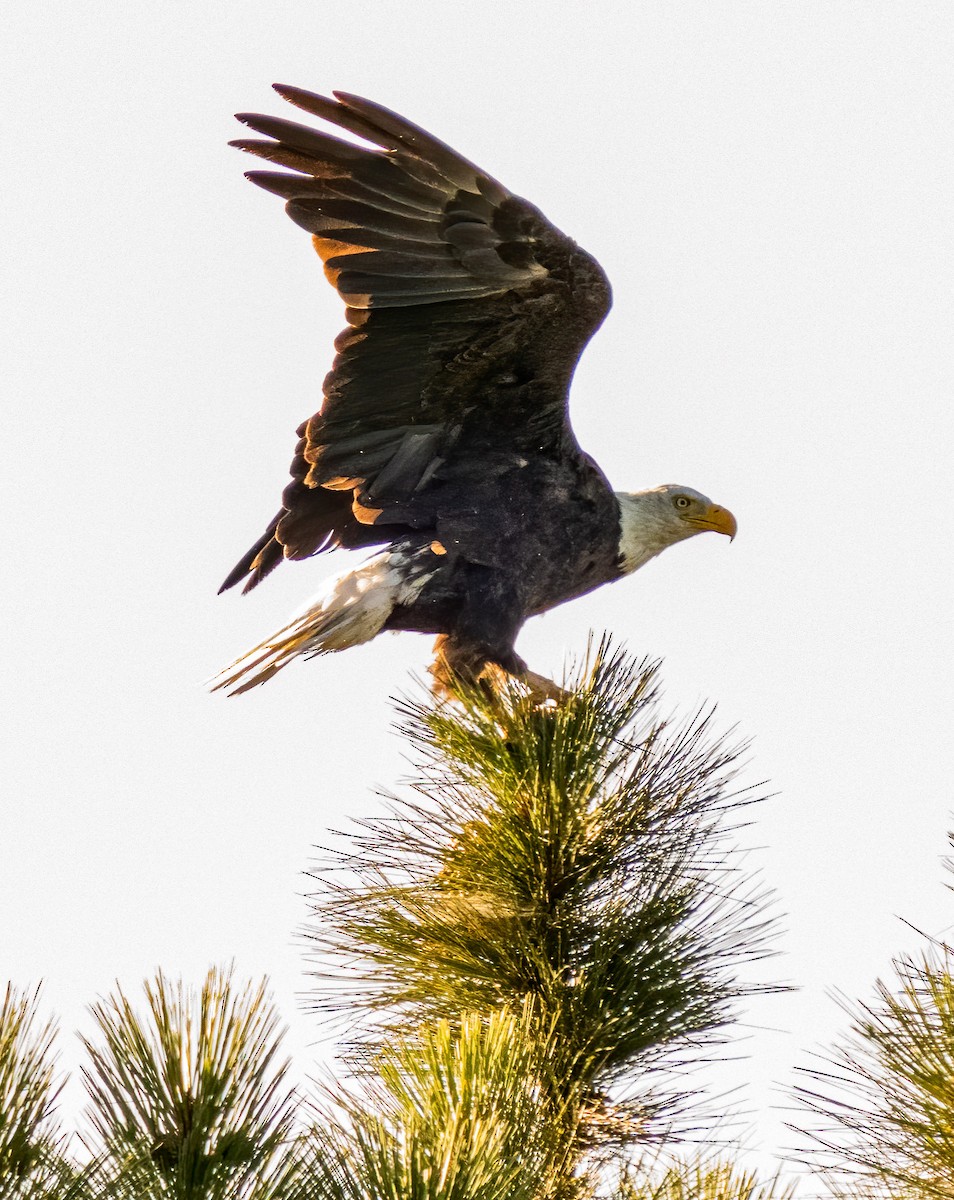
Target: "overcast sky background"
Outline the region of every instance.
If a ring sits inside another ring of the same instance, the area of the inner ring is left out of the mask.
[[[244,182],[234,110],[295,114],[269,88],[272,80],[370,95],[432,130],[542,209],[601,260],[615,285],[616,307],[577,372],[571,414],[581,440],[622,490],[676,481],[700,488],[738,515],[737,541],[705,536],[676,547],[636,576],[530,623],[518,646],[536,669],[558,674],[592,629],[611,629],[634,653],[663,657],[667,707],[683,712],[716,700],[720,722],[755,742],[746,778],[775,792],[743,836],[786,917],[771,975],[800,989],[747,1008],[728,1079],[743,1084],[753,1162],[791,1143],[783,1109],[795,1069],[845,1025],[828,991],[866,997],[895,954],[920,944],[901,919],[943,936],[954,918],[942,864],[954,800],[952,574],[954,143],[951,134],[954,5],[940,3],[707,0],[609,3],[289,2],[31,3],[5,11],[4,351],[3,797],[0,813],[0,974],[23,986],[45,979],[45,1009],[62,1017],[64,1066],[80,1060],[71,1031],[90,1028],[84,1007],[119,981],[132,992],[157,966],[198,983],[210,964],[234,959],[241,976],[270,975],[300,1073],[321,1030],[301,1009],[304,870],[327,830],[377,810],[375,793],[408,773],[389,702],[429,660],[429,639],[405,635],[291,669],[257,692],[232,701],[205,693],[201,681],[287,617],[344,558],[285,566],[251,597],[215,596],[221,579],[276,509],[299,422],[316,408],[341,311],[304,234],[283,215],[281,202]],[[65,1096],[68,1114],[82,1103],[78,1083]]]

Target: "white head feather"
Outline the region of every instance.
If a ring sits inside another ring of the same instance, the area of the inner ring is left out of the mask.
[[[630,574],[670,545],[707,530],[724,533],[732,539],[736,531],[736,520],[727,509],[713,503],[708,497],[694,489],[680,485],[669,484],[637,493],[615,493],[620,509],[620,554],[624,572]]]

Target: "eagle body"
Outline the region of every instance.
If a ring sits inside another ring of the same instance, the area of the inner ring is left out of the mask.
[[[334,100],[276,84],[285,99],[377,148],[370,148],[280,119],[242,113],[239,119],[269,139],[237,141],[238,147],[294,172],[250,171],[252,181],[284,198],[289,216],[310,232],[328,277],[344,300],[347,320],[318,412],[302,424],[280,510],[222,585],[254,587],[284,559],[302,559],[333,548],[377,549],[362,565],[340,577],[288,624],[225,671],[217,684],[239,692],[263,682],[293,658],[348,648],[389,629],[438,634],[436,677],[445,686],[478,679],[488,665],[525,679],[532,677],[513,645],[526,619],[633,571],[663,548],[706,528],[734,535],[735,519],[696,490],[669,485],[641,493],[617,493],[574,437],[567,411],[569,387],[579,355],[611,306],[610,286],[600,265],[540,213],[431,135],[377,104],[337,92]]]
[[[562,467],[542,459],[521,459],[481,478],[469,480],[466,490],[444,508],[435,526],[436,539],[427,547],[440,562],[412,605],[396,608],[385,627],[439,634],[449,638],[451,665],[464,672],[478,668],[482,657],[515,674],[522,670],[512,645],[526,619],[623,575],[619,552],[620,510],[616,498],[598,471],[576,459]],[[546,506],[546,520],[540,520],[540,503]]]

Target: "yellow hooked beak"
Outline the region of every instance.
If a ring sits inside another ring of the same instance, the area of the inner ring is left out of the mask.
[[[690,516],[685,518],[688,523],[702,530],[709,530],[726,535],[732,540],[737,532],[737,522],[733,514],[726,508],[713,504],[700,516]]]

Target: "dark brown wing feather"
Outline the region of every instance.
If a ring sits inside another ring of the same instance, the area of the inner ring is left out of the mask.
[[[599,265],[538,212],[433,136],[379,105],[341,92],[332,99],[276,84],[284,99],[381,149],[368,149],[283,119],[241,113],[238,119],[270,140],[245,139],[232,144],[293,172],[253,171],[249,179],[283,198],[290,217],[311,233],[328,277],[345,302],[348,326],[335,341],[337,356],[325,380],[322,409],[303,424],[280,514],[223,583],[223,590],[245,578],[248,591],[284,557],[303,558],[334,545],[355,546],[390,540],[404,528],[427,528],[437,520],[434,496],[464,463],[470,476],[483,455],[491,465],[514,457],[579,454],[566,414],[567,391],[578,356],[610,307],[610,287]]]

